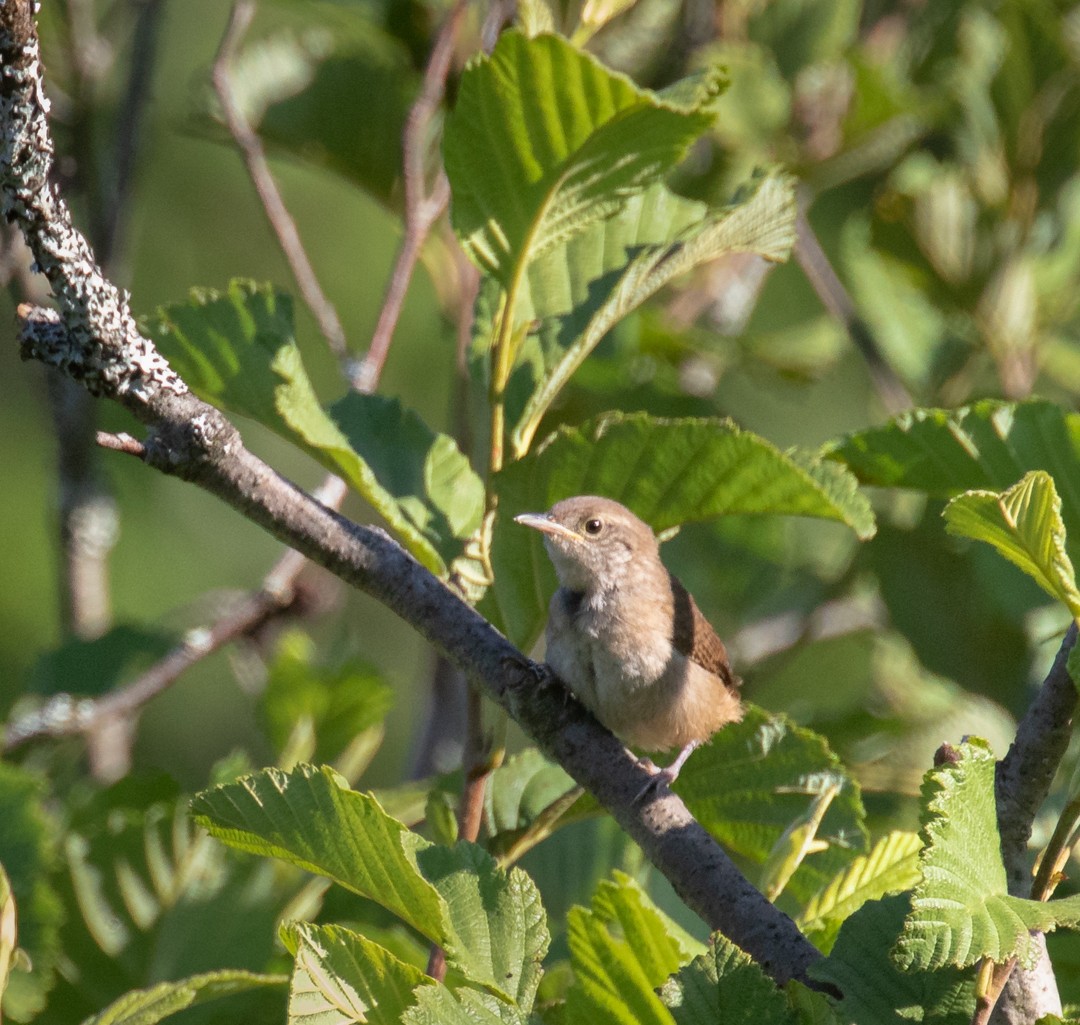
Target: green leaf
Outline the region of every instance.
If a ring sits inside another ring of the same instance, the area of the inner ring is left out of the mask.
[[[880,839],[867,854],[858,856],[807,903],[797,921],[800,928],[825,954],[832,948],[843,922],[867,901],[877,899],[888,893],[909,889],[919,880],[918,858],[921,842],[917,834],[911,832],[893,831]]]
[[[503,33],[491,55],[474,60],[463,74],[456,107],[447,120],[443,146],[447,173],[453,188],[452,222],[468,254],[510,292],[523,266],[620,208],[624,202],[666,173],[714,119],[707,106],[722,88],[722,76],[714,70],[659,94],[641,89],[556,35],[529,37],[513,30]]]
[[[292,303],[288,295],[254,283],[234,280],[225,292],[194,289],[188,302],[162,307],[145,325],[155,343],[198,395],[217,406],[255,419],[306,451],[329,470],[344,477],[395,530],[413,554],[431,570],[441,575],[480,519],[482,487],[450,437],[433,432],[395,400],[379,396],[350,394],[327,412],[322,408],[306,373],[294,337]]]
[[[43,798],[44,788],[41,779],[11,764],[0,763],[0,860],[10,887],[7,898],[17,910],[18,944],[34,967],[32,972],[23,971],[18,964],[7,978],[7,987],[2,996],[3,1018],[28,1022],[44,1007],[46,998],[56,979],[56,966],[61,954],[60,928],[64,915],[60,900],[49,878],[55,862],[53,826],[46,814]]]
[[[327,4],[307,11],[303,29],[285,29],[247,44],[231,65],[230,75],[237,102],[272,150],[337,172],[389,206],[400,206],[401,147],[386,145],[386,139],[400,139],[418,79],[406,48],[370,21],[353,12],[336,14]],[[341,103],[343,96],[362,98],[362,102]]]
[[[485,826],[492,837],[514,834],[527,827],[545,808],[575,785],[573,779],[556,763],[549,760],[535,748],[529,748],[508,758],[493,772],[484,796]]]
[[[507,1003],[489,994],[475,990],[463,988],[453,991],[442,985],[434,986],[425,986],[416,991],[416,1005],[408,1009],[401,1018],[402,1025],[526,1025],[531,1019],[516,1005]]]
[[[541,964],[549,943],[546,916],[538,889],[526,873],[516,868],[506,872],[496,867],[494,859],[482,848],[460,841],[453,849],[432,845],[420,852],[418,862],[421,870],[445,899],[450,911],[450,921],[463,953],[448,961],[470,979],[486,987],[502,999],[507,999],[527,1010],[531,1005],[542,974]]]
[[[815,516],[847,523],[862,538],[874,534],[873,512],[849,475],[803,454],[785,454],[758,436],[718,419],[665,420],[642,414],[611,414],[578,428],[562,428],[543,442],[533,454],[509,466],[495,478],[500,514],[491,554],[496,578],[488,608],[514,643],[527,648],[539,633],[556,580],[538,534],[511,522],[517,513],[545,511],[558,500],[574,494],[600,494],[623,502],[658,532],[682,523],[729,514],[778,514]]]
[[[893,963],[891,953],[910,907],[910,894],[904,893],[877,900],[870,900],[844,922],[832,951],[827,958],[812,964],[809,971],[812,978],[836,987],[844,995],[839,1007],[842,1020],[861,1025],[909,1025],[914,1021],[926,1025],[969,1025],[975,1008],[974,971],[947,968],[937,971],[904,972]]]
[[[713,1025],[719,1021],[727,1025],[795,1025],[798,1019],[789,1006],[784,994],[752,959],[719,932],[711,937],[709,949],[667,981],[660,991],[661,1000],[669,1009],[675,1025]]]
[[[350,930],[335,925],[323,926],[295,921],[284,928],[283,936],[294,955],[294,969],[290,984],[289,1025],[343,1025],[366,1022],[376,1025],[397,1025],[404,1011],[415,1003],[416,987],[435,984],[422,971],[398,959],[383,947]]]
[[[516,375],[511,379],[508,401],[512,448],[519,457],[527,451],[538,425],[557,394],[610,329],[676,277],[723,254],[750,251],[774,262],[786,259],[794,240],[795,201],[792,180],[782,175],[758,175],[726,206],[712,207],[675,195],[659,183],[631,201],[616,215],[594,225],[528,268],[517,320],[537,322],[535,337],[525,343]]]
[[[672,1024],[673,1018],[655,992],[668,976],[704,948],[661,912],[630,877],[616,872],[612,881],[602,881],[589,909],[573,907],[568,914],[567,935],[576,980],[567,994],[566,1016],[571,1021]]]
[[[1075,619],[1080,620],[1080,598],[1073,566],[1065,549],[1065,529],[1061,514],[1061,504],[1053,479],[1045,471],[1031,471],[1015,485],[1002,492],[969,491],[953,499],[943,512],[950,533],[989,543],[1001,554],[1034,579],[1047,593],[1067,606]]]
[[[484,499],[483,483],[451,437],[431,430],[416,413],[402,407],[396,399],[350,392],[330,407],[329,413],[356,452],[371,469],[382,488],[391,495],[404,516],[435,545],[447,560],[461,551],[460,540],[470,537],[480,523]]]
[[[177,981],[160,983],[147,989],[135,990],[124,995],[97,1014],[85,1019],[82,1025],[152,1025],[183,1009],[234,994],[258,988],[285,986],[287,976],[266,975],[234,970],[221,970],[192,976]]]
[[[385,814],[373,798],[349,789],[333,769],[300,765],[290,773],[270,768],[237,781],[199,793],[192,801],[193,817],[214,835],[238,850],[280,859],[332,879],[351,890],[375,900],[453,956],[458,951],[444,898],[417,868],[417,854],[428,847],[428,843]]]
[[[1049,931],[1059,926],[1080,926],[1080,895],[1042,903],[1009,895],[1000,849],[994,788],[995,758],[983,740],[971,739],[958,747],[958,757],[928,772],[923,787],[923,850],[920,856],[922,879],[912,895],[911,908],[895,950],[896,963],[905,969],[932,970],[946,966],[967,967],[986,957],[999,963],[1016,956],[1022,966],[1032,968],[1040,952],[1029,930]]]
[[[260,707],[272,742],[279,753],[284,750],[299,729],[314,736],[305,757],[322,763],[332,761],[344,752],[360,733],[381,725],[392,703],[393,693],[374,668],[358,660],[351,660],[330,667],[318,665],[315,641],[305,633],[294,629],[281,638],[269,669]]]
[[[987,400],[957,410],[921,409],[907,412],[884,426],[854,433],[831,447],[829,455],[844,462],[863,483],[886,487],[910,488],[945,498],[970,489],[1002,490],[1011,486],[1029,470],[1044,470],[1052,476],[1061,492],[1063,521],[1071,538],[1080,541],[1080,414],[1069,413],[1044,399],[1015,403]]]
[[[839,761],[821,736],[796,726],[784,716],[772,716],[754,706],[747,706],[743,721],[726,726],[688,761],[674,786],[694,816],[731,851],[763,863],[791,823],[802,819],[815,800],[830,788],[839,789],[816,831],[816,838],[828,844],[825,849],[805,857],[786,887],[797,900],[807,900],[868,847],[859,786],[845,775]]]
[[[235,783],[203,792],[194,799],[193,812],[211,833],[237,849],[278,858],[326,876],[382,905],[446,951],[449,964],[473,981],[527,1007],[538,983],[542,957],[549,941],[544,913],[536,887],[521,871],[501,872],[487,853],[468,843],[446,849],[429,843],[386,814],[372,797],[348,789],[333,770],[301,766],[289,774],[271,768]]]

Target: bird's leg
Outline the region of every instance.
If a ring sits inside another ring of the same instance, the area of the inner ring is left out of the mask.
[[[637,796],[636,801],[640,801],[651,791],[663,785],[669,785],[676,780],[684,764],[689,757],[701,744],[701,740],[695,740],[686,744],[680,751],[676,758],[667,766],[663,768],[658,767],[649,758],[643,758],[639,760],[643,767],[653,775]]]

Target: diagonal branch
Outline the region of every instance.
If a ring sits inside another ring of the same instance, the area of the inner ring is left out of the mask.
[[[218,411],[195,397],[150,342],[139,334],[125,299],[100,271],[49,178],[52,156],[31,0],[6,0],[0,7],[0,184],[3,214],[17,222],[53,290],[60,312],[37,310],[25,318],[22,334],[23,355],[58,367],[96,393],[121,403],[149,428],[145,461],[206,489],[276,537],[384,604],[404,619],[521,723],[540,747],[590,790],[637,842],[691,908],[754,957],[774,979],[805,978],[808,966],[821,956],[787,917],[762,897],[674,794],[659,791],[644,803],[635,800],[650,779],[631,754],[576,703],[565,701],[562,688],[537,685],[537,669],[472,608],[380,531],[355,525],[287,481],[245,448],[235,427]]]

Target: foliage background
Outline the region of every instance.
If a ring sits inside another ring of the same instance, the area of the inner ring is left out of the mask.
[[[1074,410],[1080,389],[1075,290],[1080,244],[1075,235],[1080,135],[1077,12],[1050,2],[903,4],[781,1],[767,6],[725,4],[725,41],[696,56],[725,61],[733,78],[711,150],[695,152],[680,184],[690,193],[721,194],[756,163],[783,161],[816,191],[810,220],[887,359],[919,405],[952,407],[985,396],[1043,394]],[[881,493],[879,536],[863,546],[839,527],[806,522],[738,519],[684,528],[665,555],[736,652],[753,701],[821,731],[862,780],[873,833],[915,825],[918,782],[939,742],[969,733],[988,736],[1000,755],[1055,649],[1064,617],[1017,571],[990,551],[946,537],[935,500]],[[777,444],[813,447],[884,419],[887,412],[844,328],[827,315],[797,264],[772,271],[746,330],[730,336],[651,311],[629,320],[585,366],[548,423],[575,423],[607,408],[644,409],[663,415],[726,415]],[[140,315],[184,296],[192,285],[222,286],[235,275],[292,286],[238,157],[203,120],[208,70],[228,13],[219,2],[167,6],[121,278]],[[182,629],[209,614],[208,592],[256,586],[277,551],[273,542],[208,496],[116,455],[101,460],[117,497],[122,535],[112,559],[116,620],[148,628]],[[9,540],[0,603],[0,712],[41,679],[39,657],[58,641],[53,532],[54,448],[39,366],[21,365],[11,344],[0,347],[0,528]],[[387,208],[314,162],[284,156],[273,165],[317,269],[357,349],[370,336],[399,236],[398,220]],[[145,711],[136,748],[137,771],[164,770],[186,791],[206,785],[213,764],[239,747],[258,765],[273,758],[251,695],[238,680],[232,654],[208,659]],[[325,651],[359,655],[375,665],[396,694],[386,741],[363,783],[395,783],[408,771],[432,656],[410,630],[375,603],[353,593],[312,628]],[[418,410],[437,429],[451,430],[455,326],[440,312],[435,282],[422,272],[414,281],[380,390]],[[606,822],[577,825],[526,864],[537,873],[553,920],[613,864],[639,870],[634,854]],[[642,0],[623,30],[599,36],[598,48],[648,82],[670,70],[644,40],[660,37],[680,9],[664,0]],[[392,30],[442,14],[439,4],[373,2],[339,6],[370,23],[372,44],[392,46]],[[301,485],[316,484],[320,470],[253,422],[240,424],[249,446]],[[336,368],[299,303],[299,346],[324,401],[341,392]],[[338,6],[266,4],[252,36]],[[59,95],[66,82],[56,17],[42,25],[48,69]],[[102,90],[104,120],[125,64],[121,40],[118,69]],[[123,412],[101,407],[104,429],[127,430]],[[78,145],[63,130],[63,101],[57,97],[60,152]],[[0,323],[13,321],[14,299],[2,294]],[[1009,350],[996,323],[1016,325]]]

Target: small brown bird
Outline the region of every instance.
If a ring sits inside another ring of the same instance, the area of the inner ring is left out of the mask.
[[[661,563],[658,543],[650,528],[620,503],[602,497],[580,496],[560,501],[547,514],[523,514],[515,522],[540,530],[561,585],[549,603],[546,662],[603,724],[628,744],[651,752],[681,748],[674,762],[657,772],[652,785],[672,782],[693,750],[725,724],[741,719],[740,681],[730,668],[726,648],[684,587]]]

